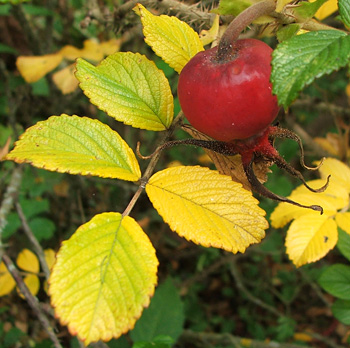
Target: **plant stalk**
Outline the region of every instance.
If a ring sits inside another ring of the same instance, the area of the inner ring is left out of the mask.
[[[232,21],[223,35],[220,41],[218,46],[217,59],[219,61],[226,61],[229,59],[233,59],[236,53],[234,47],[234,43],[238,38],[242,31],[256,19],[264,15],[269,14],[275,10],[276,4],[274,0],[266,0],[259,2],[252,5],[243,11]]]

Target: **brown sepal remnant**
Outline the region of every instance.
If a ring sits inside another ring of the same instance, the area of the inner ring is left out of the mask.
[[[238,154],[231,156],[225,155],[206,149],[204,149],[214,164],[217,169],[219,173],[226,175],[231,176],[232,180],[236,182],[241,183],[246,190],[252,191],[251,185],[248,180],[243,167],[240,154]],[[263,183],[267,181],[267,174],[271,172],[270,167],[273,163],[270,161],[262,161],[254,164],[254,172],[260,182]],[[191,126],[186,124],[182,126],[183,130],[195,139],[202,140],[213,141],[213,139],[202,133],[197,130]]]

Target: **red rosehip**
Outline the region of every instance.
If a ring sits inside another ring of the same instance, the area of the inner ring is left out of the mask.
[[[187,119],[193,127],[214,139],[227,142],[238,139],[245,139],[262,133],[273,121],[276,117],[279,109],[277,99],[272,93],[272,86],[270,82],[271,64],[271,57],[272,49],[264,42],[254,39],[236,40],[233,45],[233,58],[221,60],[217,58],[217,47],[200,52],[189,61],[180,73],[178,88],[178,95],[181,107]]]

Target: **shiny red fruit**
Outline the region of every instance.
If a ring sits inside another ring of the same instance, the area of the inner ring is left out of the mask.
[[[189,61],[180,73],[178,88],[178,95],[181,107],[190,124],[198,130],[216,140],[229,142],[238,139],[245,139],[259,134],[267,128],[277,116],[278,108],[277,98],[272,93],[272,86],[270,82],[271,64],[271,57],[272,49],[264,42],[254,39],[244,39],[235,41],[233,49],[234,54],[230,60],[217,60],[217,47],[200,52]]]

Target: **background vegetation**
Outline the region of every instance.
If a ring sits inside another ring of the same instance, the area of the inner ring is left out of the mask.
[[[335,299],[320,287],[318,280],[324,269],[337,263],[347,264],[346,252],[335,249],[318,263],[296,269],[286,255],[284,243],[286,229],[269,229],[266,237],[261,244],[249,247],[245,253],[234,255],[216,249],[199,247],[178,237],[161,220],[144,195],[131,213],[147,233],[156,249],[159,262],[159,285],[152,301],[133,331],[117,340],[91,345],[115,347],[167,347],[177,340],[176,347],[272,347],[271,341],[276,341],[279,347],[346,347],[350,342],[349,320],[337,321],[330,308]],[[65,95],[53,81],[51,72],[35,83],[28,83],[20,76],[15,63],[18,56],[55,53],[68,44],[82,50],[84,40],[95,39],[101,42],[116,38],[122,38],[121,51],[139,52],[154,60],[169,79],[174,93],[177,85],[177,74],[157,57],[144,43],[139,18],[132,12],[130,4],[115,0],[59,0],[38,1],[18,3],[5,1],[0,7],[0,149],[3,155],[23,131],[37,122],[62,113],[84,115],[101,120],[115,130],[135,149],[137,141],[142,141],[141,153],[152,153],[159,134],[126,127],[109,117],[90,103],[79,88]],[[1,253],[20,266],[18,255],[25,249],[36,251],[32,241],[34,235],[43,250],[51,249],[57,251],[61,244],[81,225],[97,214],[107,211],[123,211],[136,189],[130,184],[125,182],[55,173],[37,169],[28,165],[0,162],[0,211]],[[349,159],[349,93],[347,69],[318,80],[305,90],[299,100],[284,114],[279,117],[281,125],[294,130],[304,139],[309,162],[329,153],[315,141],[315,137],[328,137],[331,154],[344,161]],[[0,347],[51,347],[52,343],[36,314],[16,290],[0,298]],[[176,15],[191,24],[197,31],[209,28],[210,16],[206,10],[217,6],[216,1],[201,1],[200,6],[191,7],[191,2],[162,1],[138,1],[162,13]],[[55,321],[46,290],[44,270],[35,272],[35,265],[28,268],[18,268],[20,278],[36,272],[40,280],[40,288],[37,294],[41,309],[64,347],[77,347],[82,344]],[[163,153],[159,164],[161,168],[177,163],[211,165],[203,150],[194,148],[176,147]],[[273,192],[286,196],[298,183],[273,166],[267,185]],[[298,167],[297,147],[287,140],[276,144],[284,157]],[[270,215],[277,203],[261,198],[261,207]],[[337,27],[337,13],[325,19],[327,23]],[[349,244],[348,236],[340,230],[340,238],[345,246]],[[188,137],[182,130],[174,134],[175,140]],[[70,63],[63,60],[57,71]],[[146,167],[148,161],[141,161],[142,170]],[[264,38],[273,46],[274,38]],[[180,106],[175,99],[175,115]]]

